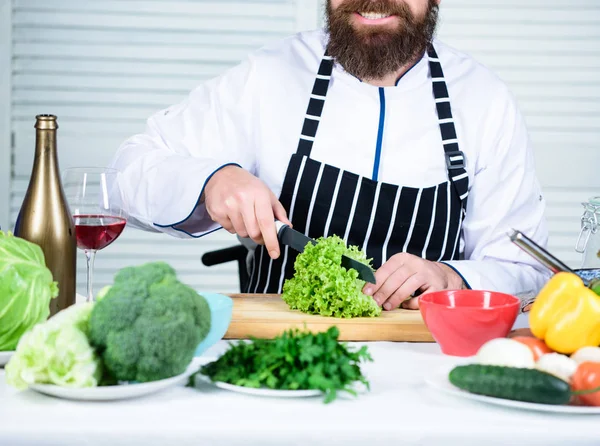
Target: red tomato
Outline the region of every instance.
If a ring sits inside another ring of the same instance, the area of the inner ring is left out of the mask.
[[[574,392],[588,390],[598,389],[598,391],[591,393],[578,395],[579,401],[588,406],[600,406],[600,363],[592,362],[584,362],[579,364],[578,368],[572,378],[572,389]]]
[[[553,352],[545,343],[545,342],[539,339],[534,337],[524,336],[517,336],[512,338],[512,339],[521,343],[529,347],[532,352],[534,356],[534,360],[537,361],[542,355]]]

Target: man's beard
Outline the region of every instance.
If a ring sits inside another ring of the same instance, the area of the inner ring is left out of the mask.
[[[438,6],[435,0],[430,0],[425,17],[416,19],[409,6],[404,3],[391,0],[345,0],[336,10],[332,9],[330,0],[327,3],[326,29],[329,35],[328,51],[335,61],[341,64],[346,71],[362,80],[380,79],[387,75],[393,73],[422,56],[433,39],[438,19]],[[394,15],[399,19],[399,26],[383,25],[364,26],[356,30],[351,23],[352,14],[358,11],[364,11]]]

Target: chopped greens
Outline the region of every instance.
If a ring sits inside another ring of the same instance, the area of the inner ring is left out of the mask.
[[[281,390],[295,390],[318,389],[325,393],[325,404],[335,400],[340,390],[356,396],[356,391],[351,386],[357,381],[369,388],[369,383],[363,375],[359,365],[361,361],[373,361],[365,345],[356,351],[350,351],[347,345],[338,341],[339,331],[334,325],[325,332],[315,333],[290,329],[273,339],[253,339],[249,342],[230,343],[230,348],[217,360],[203,366],[199,372],[213,381],[254,388],[265,388]]]
[[[355,246],[346,247],[345,242],[339,236],[319,237],[316,245],[310,244],[306,246],[304,252],[298,255],[294,265],[295,275],[284,283],[282,298],[291,309],[297,309],[305,313],[344,318],[361,317],[373,317],[381,315],[381,309],[372,297],[361,292],[365,282],[358,278],[358,272],[353,269],[347,269],[341,266],[342,254],[369,265],[371,259],[367,259],[365,253]]]

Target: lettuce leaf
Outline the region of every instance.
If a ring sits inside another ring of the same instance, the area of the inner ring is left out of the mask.
[[[319,237],[316,245],[310,244],[305,248],[304,252],[298,255],[294,265],[295,275],[284,283],[282,298],[291,309],[296,309],[306,313],[343,318],[362,317],[375,317],[381,315],[381,309],[372,297],[361,292],[366,283],[358,278],[358,272],[352,269],[348,270],[340,265],[343,254],[370,266],[372,260],[366,258],[365,253],[355,246],[347,247],[344,241],[339,236]]]
[[[89,320],[94,304],[85,302],[68,307],[44,322],[36,325],[20,338],[16,351],[5,367],[7,383],[20,390],[27,388],[30,384],[51,384],[68,387],[94,387],[98,385],[102,375],[102,364],[97,354],[88,341],[89,327]]]

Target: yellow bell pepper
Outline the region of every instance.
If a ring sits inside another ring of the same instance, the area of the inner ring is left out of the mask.
[[[578,275],[566,272],[561,272],[554,275],[540,291],[531,307],[529,314],[530,329],[533,335],[539,339],[544,340],[547,346],[557,352],[564,354],[571,354],[584,346],[600,346],[600,296],[586,286]]]

